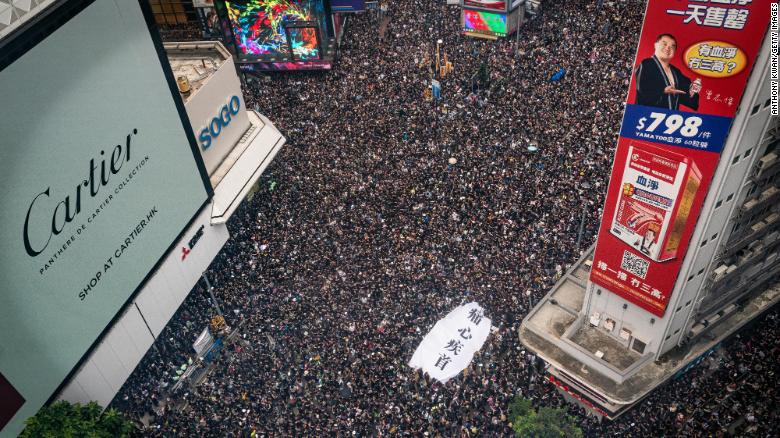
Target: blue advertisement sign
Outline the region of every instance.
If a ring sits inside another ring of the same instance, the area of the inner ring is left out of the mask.
[[[331,11],[335,13],[336,12],[361,12],[366,9],[365,0],[331,0]]]
[[[719,153],[724,145],[732,119],[728,117],[718,116],[659,108],[640,105],[627,104],[620,133],[621,137],[650,141],[662,144]]]

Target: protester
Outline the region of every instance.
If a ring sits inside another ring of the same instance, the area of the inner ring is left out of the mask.
[[[229,223],[231,239],[206,273],[238,341],[228,343],[201,383],[172,388],[198,334],[216,314],[205,291],[197,285],[112,404],[138,421],[147,436],[512,436],[506,407],[517,394],[532,399],[536,406],[567,406],[588,436],[713,436],[743,417],[743,430],[764,437],[778,421],[776,376],[778,323],[776,312],[681,379],[669,383],[615,422],[599,422],[566,402],[532,365],[535,359],[519,343],[517,332],[521,319],[592,242],[597,230],[645,3],[545,0],[538,15],[523,25],[517,47],[513,39],[489,41],[461,35],[459,8],[428,0],[399,0],[388,3],[390,23],[381,39],[373,12],[350,16],[339,58],[331,72],[273,73],[268,81],[254,78],[245,90],[247,104],[270,118],[289,140],[261,179],[261,190],[239,208]],[[429,328],[459,303],[480,302],[496,328],[466,371],[443,386],[405,365]],[[436,102],[422,98],[431,76],[424,58],[432,59],[438,38],[455,71],[440,80],[443,100]],[[473,83],[484,62],[487,82]],[[549,78],[565,68],[558,81]]]

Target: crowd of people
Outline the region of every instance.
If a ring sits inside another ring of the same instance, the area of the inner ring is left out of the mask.
[[[778,320],[776,311],[679,380],[670,383],[614,422],[600,422],[569,404],[535,371],[534,358],[518,341],[517,330],[528,309],[546,293],[560,274],[591,245],[597,229],[644,8],[643,0],[612,2],[550,0],[521,28],[519,40],[486,41],[461,34],[460,8],[429,0],[399,0],[391,3],[385,30],[373,13],[351,16],[335,66],[330,72],[289,73],[250,79],[245,88],[246,103],[271,119],[288,140],[262,178],[259,192],[240,207],[229,222],[231,238],[207,273],[226,318],[238,337],[224,349],[201,384],[171,390],[195,338],[216,313],[202,284],[194,289],[112,404],[134,418],[148,436],[512,436],[507,407],[515,396],[530,398],[537,406],[567,406],[587,436],[716,436],[741,421],[741,430],[767,435],[778,418],[776,379]],[[406,365],[429,327],[454,307],[470,300],[482,304],[495,329],[465,372],[443,385]],[[442,78],[442,100],[425,99],[438,39],[455,71]],[[563,68],[567,74],[559,81],[549,79]]]

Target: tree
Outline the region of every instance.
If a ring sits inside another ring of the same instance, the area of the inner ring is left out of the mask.
[[[532,404],[530,400],[523,398],[517,395],[514,400],[510,404],[508,410],[508,417],[514,424],[515,418],[523,417],[527,415],[533,411]]]
[[[565,409],[557,408],[542,407],[538,411],[534,411],[530,401],[517,396],[509,406],[509,417],[516,435],[520,437],[549,438],[556,438],[567,437],[580,438],[584,435],[581,430],[576,424],[574,418],[568,415]]]
[[[91,402],[85,405],[78,404],[72,404],[66,401],[60,401],[48,406],[44,407],[34,416],[26,420],[26,426],[20,437],[24,438],[41,437],[87,437],[94,438],[127,437],[135,428],[133,424],[114,409],[109,409],[101,414],[102,408],[95,402]]]

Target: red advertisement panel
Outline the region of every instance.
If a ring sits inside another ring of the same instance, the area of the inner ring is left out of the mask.
[[[637,52],[627,103],[651,106],[659,106],[670,109],[720,116],[733,117],[741,98],[755,58],[768,28],[771,0],[649,0]],[[688,92],[690,87],[697,79],[700,84],[700,91],[692,96]],[[685,93],[670,94],[664,93],[664,89],[668,84]],[[670,71],[663,72],[667,64]]]
[[[723,146],[769,22],[771,0],[649,0],[616,151],[591,273],[590,280],[658,316],[663,316],[670,298]]]
[[[658,316],[663,315],[704,200],[714,170],[717,166],[719,154],[686,148],[673,148],[621,137],[618,143],[599,234],[590,279],[600,285]]]

